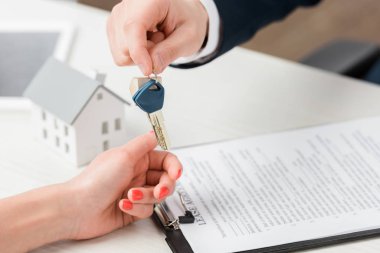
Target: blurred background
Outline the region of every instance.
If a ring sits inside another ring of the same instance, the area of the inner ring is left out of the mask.
[[[105,11],[110,11],[120,0],[18,0],[0,2],[0,32],[0,54],[3,59],[0,63],[0,96],[7,96],[20,95],[47,57],[54,53],[63,56],[58,58],[75,66],[94,66],[96,62],[112,62],[109,52],[108,42],[101,32],[105,31],[106,19],[109,14]],[[365,80],[371,83],[380,85],[380,33],[378,27],[380,23],[380,3],[376,0],[349,1],[345,0],[322,0],[319,5],[309,8],[298,8],[285,19],[270,25],[262,29],[246,43],[242,47],[304,64],[338,74]],[[59,20],[72,24],[71,32],[60,29],[52,31],[50,23],[54,23]],[[25,33],[22,28],[28,27],[30,20],[39,20],[41,24],[34,24],[34,33]],[[30,13],[25,10],[20,11],[17,6],[22,3],[30,9]],[[25,21],[17,30],[14,26],[20,19]],[[40,31],[41,27],[45,27],[44,35]],[[94,55],[94,48],[100,49]],[[60,5],[63,11],[57,11]],[[99,37],[93,37],[87,33],[92,34]],[[91,24],[96,20],[97,25]],[[81,43],[76,43],[78,39]]]
[[[301,8],[295,11],[283,21],[268,26],[259,32],[253,39],[243,45],[244,47],[288,59],[297,61],[314,50],[334,40],[343,38],[377,43],[375,44],[380,44],[380,32],[379,28],[380,22],[380,2],[376,0],[346,1],[345,0],[324,0],[320,4],[313,8]]]

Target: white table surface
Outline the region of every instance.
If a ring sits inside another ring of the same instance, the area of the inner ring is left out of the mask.
[[[164,84],[167,91],[164,113],[169,134],[174,147],[178,147],[245,136],[371,116],[380,115],[380,87],[313,69],[273,57],[241,49],[234,49],[226,55],[203,67],[189,70],[167,69],[163,75]],[[105,31],[105,23],[108,13],[100,10],[75,4],[62,0],[10,0],[0,2],[0,23],[16,20],[45,21],[70,21],[78,28],[69,60],[70,65],[82,70],[97,69],[108,74],[106,85],[125,98],[129,99],[128,88],[131,78],[140,75],[136,68],[119,68],[114,66],[109,52]],[[32,188],[69,179],[82,170],[74,167],[50,150],[34,141],[29,126],[29,112],[21,110],[16,111],[0,110],[0,198],[25,191]],[[60,242],[40,248],[34,252],[158,252],[171,252],[166,243],[163,235],[150,220],[144,220],[100,238],[77,242]],[[380,252],[380,239],[371,239],[347,244],[312,250],[310,252]],[[149,125],[144,114],[135,107],[127,107],[126,114],[130,138],[148,130]]]

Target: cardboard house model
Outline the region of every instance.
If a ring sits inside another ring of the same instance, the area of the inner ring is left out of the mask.
[[[111,91],[104,86],[98,81],[87,76],[52,58],[50,58],[39,71],[25,91],[24,96],[28,98],[33,102],[32,113],[32,125],[37,139],[45,143],[50,147],[78,166],[86,164],[92,160],[96,155],[110,148],[124,144],[126,141],[125,116],[125,105],[127,102]]]

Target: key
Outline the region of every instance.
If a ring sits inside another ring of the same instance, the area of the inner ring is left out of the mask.
[[[132,80],[130,90],[133,95],[133,99],[136,104],[144,111],[148,113],[148,117],[151,123],[157,139],[158,143],[163,150],[169,150],[169,141],[165,126],[164,125],[164,119],[161,110],[163,106],[164,100],[164,88],[161,84],[161,78],[157,78],[156,80],[148,78],[136,78]]]
[[[164,120],[161,109],[162,109],[164,102],[164,98],[165,92],[164,88],[161,84],[162,80],[159,76],[155,79],[157,80],[146,77],[141,78],[134,78],[131,83],[130,87],[130,91],[132,95],[133,99],[137,106],[148,114],[148,117],[155,133],[159,146],[164,150],[168,150],[170,145],[169,140],[164,123]]]

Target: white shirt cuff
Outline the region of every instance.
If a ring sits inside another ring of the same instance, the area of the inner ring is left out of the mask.
[[[205,46],[201,50],[194,54],[190,56],[186,57],[181,57],[172,63],[173,65],[182,64],[193,62],[202,63],[202,58],[203,58],[212,54],[216,51],[219,43],[220,35],[219,30],[220,32],[220,19],[219,15],[218,10],[213,0],[200,0],[206,10],[209,19],[208,26],[208,38]]]

